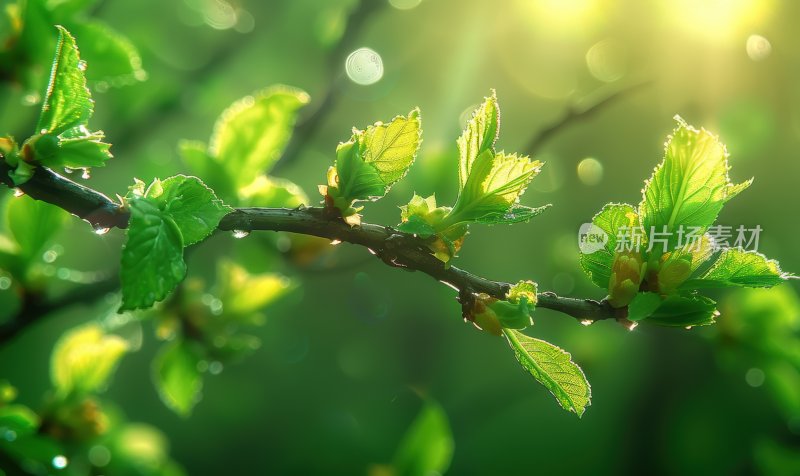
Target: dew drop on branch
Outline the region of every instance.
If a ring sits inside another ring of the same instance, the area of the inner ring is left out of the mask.
[[[104,235],[110,231],[110,227],[104,227],[101,225],[95,225],[93,227],[95,234],[100,235]]]
[[[232,234],[234,238],[239,239],[245,238],[245,237],[249,236],[250,232],[251,231],[243,230],[233,230]]]
[[[594,321],[593,321],[589,319],[584,319],[580,321],[581,325],[585,326],[589,326],[593,324]]]
[[[81,177],[82,179],[87,180],[91,178],[90,170],[88,168],[84,168]]]
[[[26,194],[25,193],[25,192],[18,188],[15,188],[14,191],[14,197],[20,197]]]

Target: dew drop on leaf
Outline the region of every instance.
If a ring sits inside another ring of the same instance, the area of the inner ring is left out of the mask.
[[[20,197],[26,194],[19,188],[15,188],[14,191],[14,196],[16,197]]]
[[[87,180],[91,178],[91,176],[90,172],[88,168],[84,168],[81,177],[82,179]]]
[[[343,241],[336,239],[333,240],[329,243],[334,246],[339,244]]]
[[[589,326],[593,324],[594,321],[593,321],[589,319],[584,319],[580,321],[581,325],[585,326]]]
[[[106,227],[104,227],[101,225],[96,225],[95,224],[94,229],[95,234],[100,235],[104,235],[110,231],[110,228]]]

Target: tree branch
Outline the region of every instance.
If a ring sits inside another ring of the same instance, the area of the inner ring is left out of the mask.
[[[589,118],[600,111],[634,92],[650,85],[653,81],[644,81],[619,90],[587,106],[579,107],[576,104],[568,108],[561,118],[540,130],[534,135],[530,139],[528,143],[523,150],[532,155],[540,149],[543,144],[547,142],[550,138],[563,129],[575,123]]]
[[[347,242],[365,247],[388,265],[412,271],[419,271],[460,291],[467,290],[477,293],[484,293],[500,299],[504,298],[510,287],[509,283],[492,280],[478,276],[454,266],[447,266],[430,253],[423,239],[397,231],[390,227],[367,223],[352,227],[325,208],[310,208],[300,207],[295,209],[275,208],[238,208],[222,218],[218,228],[223,231],[240,230],[254,230],[291,232]],[[44,167],[38,167],[30,181],[17,187],[32,198],[53,204],[87,221],[95,228],[126,228],[129,214],[121,205],[99,192],[74,182]],[[539,294],[538,307],[551,309],[581,320],[593,321],[618,317],[615,311],[608,303],[585,299],[575,299],[558,296],[554,293],[544,292]],[[14,186],[8,175],[9,168],[0,154],[0,180],[10,187]]]

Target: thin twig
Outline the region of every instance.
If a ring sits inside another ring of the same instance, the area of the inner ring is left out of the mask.
[[[589,105],[581,107],[576,105],[570,106],[560,118],[549,125],[541,129],[535,134],[531,138],[523,150],[527,153],[531,155],[539,151],[544,144],[557,133],[569,126],[580,121],[586,120],[612,104],[645,87],[653,83],[651,81],[644,81],[616,91]]]

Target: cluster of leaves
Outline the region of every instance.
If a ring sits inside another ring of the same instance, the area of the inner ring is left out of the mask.
[[[67,331],[55,346],[51,358],[51,377],[52,389],[46,396],[40,410],[36,411],[25,405],[15,402],[17,390],[6,382],[0,382],[0,450],[12,457],[20,467],[34,474],[50,474],[54,471],[69,475],[90,474],[129,474],[133,470],[136,474],[158,476],[178,476],[185,473],[168,455],[166,437],[150,425],[129,422],[113,405],[101,401],[97,395],[105,389],[119,361],[126,353],[135,349],[135,343],[114,333],[108,325],[94,322]]]
[[[748,187],[753,179],[734,185],[728,177],[728,153],[717,137],[705,130],[697,130],[678,117],[678,126],[666,142],[664,159],[655,169],[651,178],[645,182],[642,200],[638,206],[614,203],[608,204],[592,219],[593,229],[607,236],[603,248],[581,254],[581,266],[596,285],[608,290],[608,302],[616,308],[626,308],[628,321],[636,322],[646,320],[654,324],[686,327],[711,324],[718,314],[715,301],[699,293],[701,289],[727,287],[771,287],[793,277],[782,271],[776,261],[768,259],[757,251],[723,246],[709,232],[726,202]],[[697,238],[681,243],[690,232]]]
[[[82,61],[74,38],[67,30],[58,26],[59,36],[49,82],[44,97],[42,108],[37,123],[35,132],[20,145],[11,137],[0,138],[0,150],[6,158],[6,162],[14,169],[11,176],[17,185],[23,184],[30,179],[36,166],[76,169],[103,166],[110,157],[110,144],[103,142],[104,136],[103,131],[91,131],[87,125],[93,111],[93,103],[90,92],[86,85],[85,69],[87,64]]]
[[[143,69],[140,55],[130,40],[100,20],[87,17],[96,0],[15,0],[4,4],[4,8],[0,12],[0,78],[20,85],[29,91],[34,103],[39,96],[36,92],[46,79],[45,75],[50,64],[49,54],[56,40],[52,25],[63,25],[80,39],[84,58],[92,64],[92,69],[87,72],[89,83],[98,90],[130,84],[145,80],[147,75]]]
[[[540,171],[543,163],[525,156],[497,151],[493,148],[499,135],[500,110],[496,95],[493,90],[491,95],[474,111],[457,143],[459,154],[459,193],[454,207],[438,206],[434,194],[424,198],[416,194],[406,206],[401,207],[401,224],[397,227],[402,231],[414,234],[429,241],[429,246],[436,256],[444,262],[449,262],[462,246],[470,224],[510,224],[528,221],[542,212],[550,205],[534,208],[519,204],[519,199],[525,191],[530,182]]]

